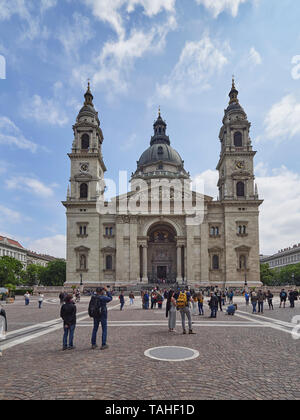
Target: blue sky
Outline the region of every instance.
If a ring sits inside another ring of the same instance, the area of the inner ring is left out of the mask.
[[[268,0],[0,0],[0,234],[16,238],[26,247],[64,257],[65,241],[65,211],[60,202],[65,199],[70,171],[68,154],[73,140],[72,126],[82,103],[88,77],[91,81],[95,105],[98,110],[105,139],[103,147],[104,160],[108,169],[107,177],[117,180],[119,170],[128,170],[129,175],[136,169],[136,162],[149,144],[153,122],[160,104],[163,117],[167,122],[172,145],[181,155],[193,178],[204,178],[207,194],[217,197],[217,175],[215,171],[220,151],[218,136],[231,85],[231,76],[235,74],[240,101],[252,123],[251,135],[257,154],[255,161],[257,181],[261,198],[265,199],[261,214],[261,252],[267,254],[300,242],[300,180],[299,157],[300,115],[300,7],[295,0],[276,1]]]

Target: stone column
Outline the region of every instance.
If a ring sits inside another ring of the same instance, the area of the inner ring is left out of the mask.
[[[204,285],[209,285],[210,283],[210,275],[209,277],[210,269],[210,256],[208,251],[209,235],[209,228],[208,224],[209,223],[203,222],[201,226],[201,238],[200,259],[201,281]]]
[[[182,245],[177,244],[177,282],[178,284],[182,284]]]
[[[194,250],[193,246],[194,242],[193,233],[194,226],[192,225],[187,224],[186,228],[187,232],[187,250],[186,248],[187,256],[186,260],[187,270],[187,276],[186,280],[187,284],[193,284],[194,280],[193,263],[193,254]]]
[[[116,283],[120,283],[124,282],[124,272],[125,268],[124,263],[124,228],[123,221],[122,217],[117,217],[116,220]]]
[[[142,282],[147,285],[148,281],[148,247],[147,245],[143,245],[143,277]]]
[[[130,280],[133,284],[137,284],[139,275],[139,249],[137,243],[137,218],[135,217],[130,217]]]

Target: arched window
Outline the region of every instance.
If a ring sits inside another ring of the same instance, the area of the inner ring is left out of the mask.
[[[245,195],[245,184],[242,182],[238,182],[237,185],[237,196],[240,197],[244,197]]]
[[[219,270],[219,257],[218,255],[214,255],[212,261],[212,268],[215,270]]]
[[[106,270],[112,270],[112,257],[113,256],[110,255],[106,256]]]
[[[237,147],[243,147],[243,137],[241,132],[236,132],[234,135],[234,146]]]
[[[80,187],[80,198],[88,199],[86,198],[88,198],[88,185],[84,183],[85,184],[81,184]]]
[[[83,150],[88,150],[90,146],[90,138],[88,134],[83,134],[81,138],[81,145]]]
[[[159,155],[163,155],[163,148],[164,147],[160,146],[158,148],[158,153]]]

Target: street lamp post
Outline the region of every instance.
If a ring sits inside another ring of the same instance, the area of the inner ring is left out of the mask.
[[[245,270],[245,274],[244,272],[245,277],[245,281],[244,285],[245,287],[245,291],[247,291],[248,284],[247,280],[247,276],[246,267]]]
[[[80,277],[80,286],[83,286],[83,275],[81,272]]]
[[[292,273],[292,285],[296,284],[294,282],[295,275],[296,274]]]

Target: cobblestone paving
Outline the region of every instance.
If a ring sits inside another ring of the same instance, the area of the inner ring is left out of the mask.
[[[165,311],[143,311],[138,299],[133,307],[126,306],[122,313],[117,307],[108,312],[111,324],[127,320],[131,326],[109,326],[109,350],[103,351],[90,349],[91,321],[87,316],[83,321],[78,323],[75,333],[76,350],[61,352],[62,328],[7,349],[0,360],[0,399],[124,399],[195,400],[204,399],[281,399],[300,400],[300,340],[294,340],[289,333],[261,325],[256,327],[256,319],[263,321],[263,315],[252,316],[250,307],[240,306],[242,316],[247,311],[252,321],[237,317],[230,317],[219,313],[217,321],[223,322],[224,326],[214,326],[214,320],[208,320],[208,307],[205,317],[194,316],[196,335],[182,335],[180,322],[177,326],[177,334],[170,334],[162,323],[166,322]],[[46,301],[42,310],[38,310],[36,301],[26,308],[21,300],[7,308],[10,332],[50,320],[59,319],[59,304],[52,301]],[[144,356],[145,350],[159,346],[183,346],[199,351],[199,358],[179,363],[155,361]],[[299,302],[295,309],[279,309],[276,302],[274,311],[264,311],[267,317],[291,322],[292,316],[300,315],[300,307]],[[79,314],[87,310],[87,298],[78,305]],[[145,326],[137,326],[139,320],[157,325]],[[205,326],[197,326],[198,322],[205,323]],[[114,301],[110,306],[114,306],[118,303]],[[255,328],[247,325],[252,322]],[[5,342],[1,342],[0,346],[4,347]]]

